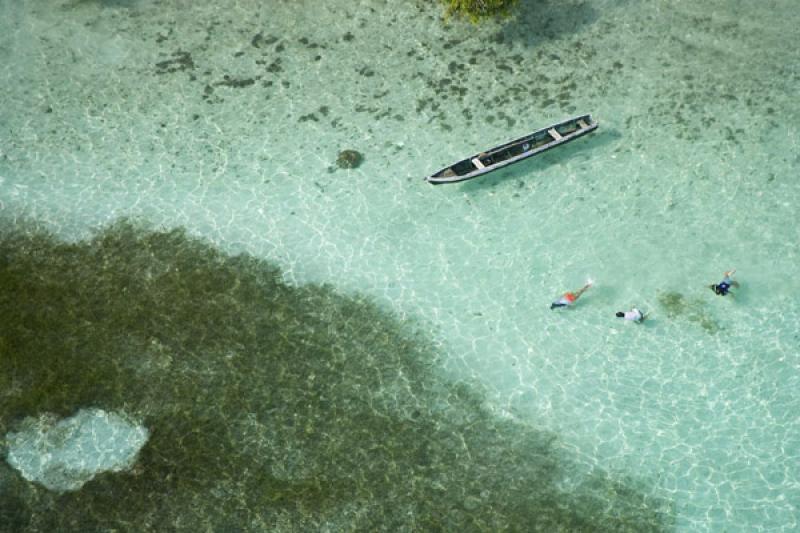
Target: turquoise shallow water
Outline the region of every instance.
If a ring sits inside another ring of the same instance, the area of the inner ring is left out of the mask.
[[[624,2],[523,2],[513,19],[476,26],[442,20],[437,7],[376,1],[301,3],[93,1],[1,2],[0,205],[5,221],[34,220],[68,241],[80,239],[123,216],[166,228],[183,227],[228,252],[245,252],[278,264],[289,284],[329,283],[345,294],[360,293],[421,328],[438,349],[441,376],[484,389],[493,415],[553,431],[565,453],[575,457],[575,472],[561,481],[564,490],[595,468],[638,481],[674,505],[677,531],[792,531],[798,527],[800,431],[797,391],[800,380],[800,308],[796,302],[798,246],[797,204],[799,55],[784,45],[800,23],[792,2]],[[592,113],[601,126],[594,135],[500,173],[460,185],[431,187],[421,177],[466,155],[583,111]],[[547,306],[564,291],[580,287],[589,276],[596,283],[574,309],[553,313]],[[742,287],[734,298],[718,298],[706,286],[734,267]],[[636,304],[652,314],[643,326],[621,323],[613,313]],[[336,169],[336,155],[345,148],[361,151],[365,162],[354,170]]]

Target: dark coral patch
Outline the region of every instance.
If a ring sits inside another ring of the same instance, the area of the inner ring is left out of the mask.
[[[337,158],[336,163],[339,168],[346,169],[353,169],[358,167],[363,161],[363,155],[357,151],[348,149],[340,152]]]
[[[190,53],[185,51],[179,50],[173,53],[171,58],[160,62],[156,63],[156,71],[158,74],[171,73],[182,71],[191,70],[195,68],[194,62]]]

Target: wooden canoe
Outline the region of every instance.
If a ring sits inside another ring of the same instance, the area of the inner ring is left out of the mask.
[[[544,152],[580,137],[598,128],[598,123],[593,120],[590,114],[571,118],[536,131],[525,136],[476,154],[448,166],[425,178],[429,183],[438,184],[458,182],[475,178]]]

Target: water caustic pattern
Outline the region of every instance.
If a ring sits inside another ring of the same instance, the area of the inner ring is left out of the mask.
[[[799,523],[800,345],[798,185],[800,56],[786,43],[800,25],[794,1],[528,0],[511,19],[480,24],[441,19],[441,9],[430,3],[338,0],[320,3],[242,0],[221,2],[57,0],[48,3],[0,1],[0,202],[9,249],[40,241],[40,266],[111,242],[134,241],[85,262],[84,285],[126,272],[127,291],[110,281],[96,282],[98,294],[69,322],[71,306],[46,305],[17,333],[38,344],[67,342],[57,380],[49,352],[30,349],[31,363],[18,369],[43,375],[40,386],[11,384],[5,428],[27,415],[73,416],[78,409],[135,410],[152,431],[133,478],[99,477],[66,499],[94,498],[108,508],[104,484],[166,481],[171,487],[128,509],[159,524],[158,512],[185,513],[178,526],[207,498],[225,515],[252,518],[252,529],[293,524],[371,529],[391,515],[433,529],[460,522],[486,531],[541,506],[516,497],[539,495],[570,512],[549,522],[570,529],[616,527],[602,520],[682,531],[796,531]],[[480,180],[433,188],[422,177],[469,155],[586,111],[601,125],[593,135]],[[30,524],[47,523],[53,497],[3,470],[4,505]],[[278,351],[268,373],[254,351],[290,344],[299,350],[307,333],[312,350],[284,365]],[[279,395],[297,399],[292,407],[258,407],[274,390],[250,384],[261,379],[290,380]],[[571,309],[549,310],[549,303],[590,276],[597,282]],[[258,292],[237,269],[269,269],[274,264],[275,292]],[[734,296],[717,296],[707,287],[732,267],[741,286]],[[320,346],[345,346],[364,359],[333,358],[327,374]],[[47,229],[64,242],[24,236],[19,219]],[[113,225],[122,217],[180,233],[151,233]],[[61,286],[46,277],[24,281],[43,299]],[[613,315],[636,306],[650,314],[642,325],[626,323]],[[136,246],[174,250],[152,264]],[[247,422],[216,423],[245,403]],[[204,275],[213,254],[232,274]],[[388,498],[400,498],[412,514],[385,510]],[[361,424],[395,437],[369,441]],[[338,454],[365,441],[360,460]],[[143,289],[156,278],[169,300]],[[260,466],[243,472],[232,465],[242,457]],[[155,507],[165,494],[175,494],[175,506]],[[293,300],[308,301],[309,311],[289,311]],[[410,344],[410,364],[393,346]],[[551,460],[558,463],[552,478],[540,471]],[[49,334],[52,315],[66,334]],[[471,412],[459,398],[483,405]],[[410,321],[417,336],[400,335]],[[386,468],[373,471],[373,454]]]
[[[6,531],[187,530],[239,531],[246,530],[418,530],[667,531],[672,522],[670,503],[651,496],[652,489],[627,479],[615,479],[600,470],[578,481],[566,454],[551,433],[494,417],[484,407],[481,393],[465,383],[447,384],[431,370],[437,359],[429,343],[384,310],[364,300],[340,295],[330,286],[310,285],[295,289],[284,284],[276,267],[246,256],[229,257],[179,231],[153,232],[120,222],[88,241],[69,245],[38,232],[4,231],[0,242],[0,310],[4,326],[0,340],[1,432],[9,432],[22,417],[47,412],[64,416],[90,404],[125,410],[149,429],[151,436],[132,472],[99,476],[79,491],[57,496],[28,483],[4,465],[0,471],[0,529]]]

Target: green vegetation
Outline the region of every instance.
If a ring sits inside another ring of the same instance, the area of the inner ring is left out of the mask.
[[[474,22],[488,17],[500,15],[505,16],[509,14],[510,8],[516,4],[519,0],[442,0],[446,6],[448,14],[465,16]]]
[[[121,221],[87,241],[68,245],[37,231],[0,230],[0,439],[27,417],[48,412],[68,417],[84,406],[124,411],[150,429],[151,435],[132,472],[100,475],[78,491],[58,495],[28,482],[0,461],[0,530],[5,531],[444,531],[663,531],[672,528],[672,506],[651,496],[653,489],[597,470],[576,484],[575,470],[552,434],[496,417],[483,407],[483,395],[471,384],[445,382],[436,374],[436,351],[409,326],[360,296],[343,296],[327,285],[286,286],[277,267],[247,256],[230,257],[180,231],[157,232]],[[560,489],[566,470],[573,473],[570,492]]]

